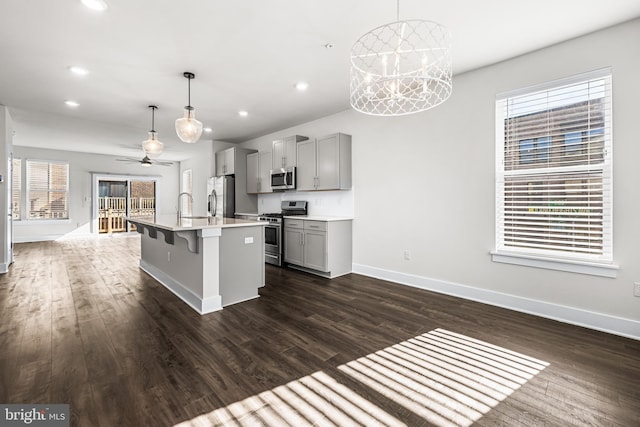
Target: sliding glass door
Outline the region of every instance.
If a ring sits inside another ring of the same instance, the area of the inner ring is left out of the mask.
[[[135,226],[126,222],[126,217],[137,217],[154,215],[156,211],[156,182],[152,180],[132,179],[134,178],[110,179],[99,179],[97,183],[98,189],[97,207],[98,233],[117,233],[135,230]]]
[[[129,190],[129,212],[128,216],[133,217],[151,216],[156,214],[156,185],[155,181],[140,181],[130,180]],[[135,224],[129,224],[130,230],[128,231],[135,231]]]

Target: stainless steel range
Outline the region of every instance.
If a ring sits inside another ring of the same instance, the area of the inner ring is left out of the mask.
[[[269,222],[265,227],[265,262],[279,266],[282,266],[284,251],[283,226],[283,217],[294,215],[307,215],[307,201],[281,201],[281,212],[275,213],[263,213],[258,216],[258,221]]]

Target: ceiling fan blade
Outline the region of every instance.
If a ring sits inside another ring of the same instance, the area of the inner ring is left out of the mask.
[[[114,160],[123,162],[132,163],[139,163],[148,166],[154,165],[167,166],[173,165],[174,162],[168,161],[162,161],[151,159],[147,156],[146,156],[141,159],[135,158],[118,158]]]

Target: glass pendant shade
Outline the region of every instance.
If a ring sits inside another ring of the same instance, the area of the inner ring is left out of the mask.
[[[150,158],[156,158],[163,153],[164,149],[164,144],[157,139],[157,132],[153,131],[148,131],[149,138],[142,142],[142,147],[146,155]]]
[[[183,75],[188,81],[188,104],[184,110],[184,116],[176,120],[175,123],[176,132],[181,141],[188,143],[194,143],[198,141],[203,131],[203,124],[199,121],[195,119],[195,113],[194,109],[191,105],[190,92],[190,81],[195,78],[195,74],[190,72],[184,72]]]
[[[445,27],[432,21],[416,20],[398,21],[374,29],[360,37],[352,46],[351,57],[350,104],[356,110],[370,115],[387,116],[395,116],[416,113],[435,107],[448,99],[452,92],[452,70],[450,34]]]
[[[195,112],[192,106],[187,106],[184,110],[184,117],[180,118],[175,121],[175,128],[178,136],[184,143],[194,143],[198,141],[203,131],[203,124],[199,121],[195,119]]]
[[[146,157],[151,158],[155,158],[162,154],[164,150],[164,144],[157,139],[157,133],[154,128],[155,128],[155,111],[158,107],[155,105],[149,105],[149,107],[152,111],[152,120],[151,129],[148,133],[149,136],[148,139],[142,142],[142,147]]]

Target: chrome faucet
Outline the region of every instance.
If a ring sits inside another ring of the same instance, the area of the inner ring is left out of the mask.
[[[178,206],[177,215],[178,219],[180,219],[184,216],[181,210],[181,198],[183,195],[187,195],[192,206],[193,204],[193,197],[191,193],[187,192],[181,192],[178,196],[178,202],[177,200]]]

